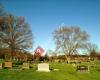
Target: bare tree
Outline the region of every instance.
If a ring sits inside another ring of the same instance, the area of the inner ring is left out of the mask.
[[[91,57],[94,57],[98,54],[97,51],[98,48],[96,44],[88,43],[87,45],[87,49]]]
[[[50,55],[55,55],[52,53],[55,53],[51,50],[49,48],[46,52],[46,54],[52,56]]]
[[[7,45],[5,46],[11,49],[11,56],[13,59],[13,56],[15,52],[15,50],[26,50],[32,47],[32,34],[31,30],[29,26],[25,21],[24,17],[17,17],[10,14],[3,16],[0,17],[1,24],[0,22],[0,41],[3,41],[1,42]]]
[[[59,50],[61,50],[64,54],[65,52],[66,59],[68,55],[69,56],[70,56],[76,53],[76,51],[77,53],[79,49],[85,48],[87,41],[89,37],[86,31],[81,31],[79,27],[72,26],[74,27],[61,26],[61,27],[56,29],[55,31],[54,29],[53,36],[56,46],[56,49]]]
[[[96,44],[88,43],[87,45],[87,49],[90,54],[94,49],[96,51],[98,48]]]

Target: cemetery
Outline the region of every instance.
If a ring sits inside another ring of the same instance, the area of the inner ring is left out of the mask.
[[[0,80],[18,80],[16,79],[20,80],[34,80],[32,79],[37,80],[62,80],[60,79],[65,80],[89,80],[93,79],[91,80],[99,80],[100,78],[100,61],[98,60],[99,61],[94,61],[94,64],[93,64],[86,62],[81,62],[81,64],[75,64],[73,67],[73,64],[63,63],[64,64],[57,62],[44,62],[34,63],[24,62],[20,65],[21,64],[16,64],[17,66],[16,68],[12,66],[14,65],[10,62],[5,62],[3,67],[1,63],[0,66]],[[31,64],[31,69],[30,67]],[[24,77],[21,77],[22,76]],[[20,79],[19,78],[20,76]]]
[[[69,56],[69,57],[67,56],[68,59],[66,59],[64,55],[55,56],[51,56],[51,57],[47,55],[42,56],[43,52],[44,54],[44,49],[40,46],[36,48],[34,52],[34,56],[30,57],[34,59],[28,59],[28,56],[26,55],[22,57],[19,59],[15,58],[11,60],[6,60],[0,59],[0,80],[81,80],[79,79],[84,80],[99,80],[100,78],[100,59],[99,61],[98,57],[94,57],[94,56],[92,57],[84,55],[78,55],[78,57],[75,55]]]
[[[43,50],[40,46],[35,49],[34,58],[34,60],[29,61],[27,57],[25,56],[21,59],[17,60],[19,59],[7,60],[2,60],[1,58],[0,63],[0,80],[30,80],[52,80],[50,79],[55,80],[81,80],[79,79],[84,80],[99,80],[100,78],[100,60],[95,57],[94,61],[93,59],[92,61],[89,56],[85,56],[81,55],[77,57],[78,56],[72,56],[67,59],[63,58],[66,57],[61,55],[58,56],[50,57],[46,55],[47,56],[42,56],[43,51],[44,53],[44,48]]]
[[[0,0],[0,80],[100,80],[100,37],[99,39],[100,33],[100,0]]]

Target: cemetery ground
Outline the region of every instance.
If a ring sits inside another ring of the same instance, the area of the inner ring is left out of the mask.
[[[80,64],[82,65],[86,65],[90,66],[89,69],[90,69],[89,72],[80,72],[76,71],[76,66],[72,66],[72,64],[60,63],[49,63],[50,69],[59,69],[58,71],[54,71],[52,70],[49,72],[38,72],[37,69],[37,64],[31,64],[31,67],[32,68],[23,70],[17,69],[12,68],[14,69],[0,69],[0,80],[100,80],[100,61],[98,62],[99,61],[95,62],[97,61],[93,62],[90,62],[92,63],[84,62]]]

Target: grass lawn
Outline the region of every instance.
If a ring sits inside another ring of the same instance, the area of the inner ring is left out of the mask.
[[[84,73],[77,72],[75,67],[74,67],[70,64],[53,63],[50,63],[50,68],[55,68],[60,70],[58,71],[44,72],[37,72],[36,70],[36,66],[35,64],[33,69],[25,70],[13,70],[1,69],[0,72],[0,80],[100,80],[100,71],[96,71],[99,69],[100,69],[100,67],[98,66],[92,67],[90,68],[90,72],[88,73],[84,72]]]

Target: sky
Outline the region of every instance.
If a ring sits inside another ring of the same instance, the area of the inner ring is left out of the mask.
[[[24,16],[26,21],[30,25],[32,32],[34,36],[34,40],[33,51],[37,46],[41,46],[45,51],[49,49],[54,50],[55,50],[55,46],[52,35],[52,32],[60,26],[62,25],[73,26],[78,26],[84,31],[88,31],[86,32],[90,35],[89,42],[94,43],[100,48],[100,0],[0,0],[0,3],[2,3],[4,7],[4,10],[17,16]]]

